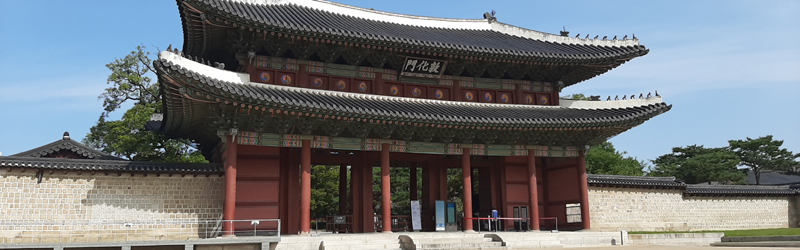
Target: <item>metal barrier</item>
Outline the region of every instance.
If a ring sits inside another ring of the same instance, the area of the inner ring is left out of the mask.
[[[516,218],[500,217],[496,218],[490,217],[483,218],[477,217],[473,217],[475,218],[464,218],[467,220],[472,221],[477,220],[479,221],[477,229],[478,227],[478,232],[481,232],[481,228],[480,221],[483,220],[487,220],[490,224],[490,231],[492,231],[491,228],[491,224],[494,224],[495,231],[499,231],[499,225],[501,220],[510,220],[519,221],[528,220],[532,218]],[[544,218],[539,218],[539,220],[555,220],[555,231],[558,231],[558,228],[557,217],[542,217]]]
[[[30,223],[12,223],[0,222],[0,243],[44,243],[89,242],[134,241],[179,240],[213,238],[225,235],[248,236],[280,236],[280,219],[254,219],[252,220],[206,220],[184,221],[142,221],[120,222],[52,222]],[[223,225],[232,225],[232,229],[225,230]]]

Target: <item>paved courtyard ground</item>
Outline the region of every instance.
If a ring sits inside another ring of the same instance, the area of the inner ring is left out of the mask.
[[[583,250],[636,250],[640,249],[647,250],[672,250],[676,249],[685,250],[708,250],[712,249],[717,250],[796,250],[799,248],[787,248],[765,247],[712,247],[708,246],[704,247],[688,246],[664,246],[642,245],[627,245],[625,246],[616,246],[594,247],[563,248],[560,249]]]

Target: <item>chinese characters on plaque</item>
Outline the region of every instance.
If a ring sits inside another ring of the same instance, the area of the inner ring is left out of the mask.
[[[410,57],[406,57],[403,66],[401,73],[402,76],[420,77],[427,78],[440,78],[445,69],[446,63],[445,61],[428,59],[416,58]]]

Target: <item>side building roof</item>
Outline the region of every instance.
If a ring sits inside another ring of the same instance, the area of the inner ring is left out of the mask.
[[[201,174],[221,174],[225,172],[221,164],[211,163],[167,163],[113,160],[97,160],[77,159],[55,158],[38,158],[12,156],[0,157],[0,168],[28,168],[48,170],[87,171],[110,172],[154,173],[178,173]]]
[[[656,177],[634,176],[608,175],[588,174],[588,184],[594,186],[611,186],[634,187],[668,188],[684,189],[687,185],[673,177]]]
[[[125,160],[111,155],[92,148],[71,139],[68,132],[65,132],[61,139],[39,147],[26,151],[12,155],[10,156],[25,157],[47,157],[56,153],[65,151],[73,153],[88,159],[115,160]]]
[[[658,177],[636,176],[606,175],[588,174],[588,183],[590,186],[607,187],[638,188],[669,189],[677,189],[682,190],[683,195],[688,196],[793,196],[798,194],[798,191],[788,186],[766,186],[744,185],[708,185],[686,184],[674,177]]]

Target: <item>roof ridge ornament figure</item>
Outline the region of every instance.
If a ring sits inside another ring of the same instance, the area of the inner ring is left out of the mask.
[[[69,132],[64,132],[62,139],[62,140],[66,140],[70,139],[70,135]]]
[[[494,10],[492,10],[491,13],[489,12],[484,13],[483,15],[484,19],[486,19],[490,24],[497,21],[497,18],[495,17],[496,11]]]

